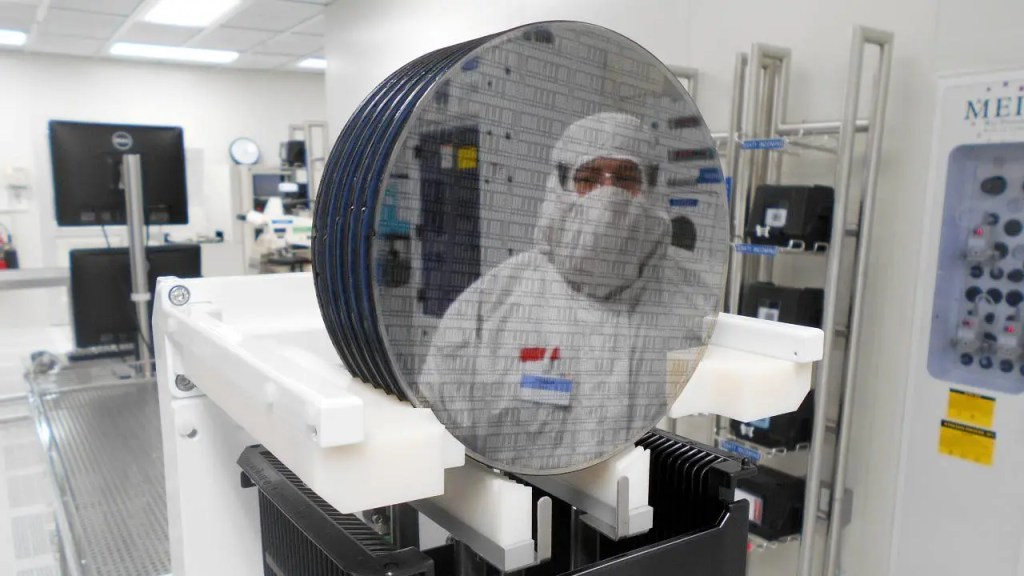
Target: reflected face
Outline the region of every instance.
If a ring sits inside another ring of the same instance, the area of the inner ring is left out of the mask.
[[[635,197],[641,194],[642,188],[642,172],[638,164],[631,160],[618,158],[598,157],[580,166],[576,171],[573,179],[576,192],[581,196],[585,196],[595,189],[604,186],[614,186],[625,190]]]

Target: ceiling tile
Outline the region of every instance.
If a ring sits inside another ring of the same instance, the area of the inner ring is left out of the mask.
[[[116,16],[57,9],[52,9],[47,12],[45,19],[39,24],[39,32],[49,34],[80,36],[107,40],[126,19]]]
[[[17,4],[6,2],[0,2],[0,28],[5,29],[21,30],[27,32],[31,27],[35,20],[35,16],[37,7],[25,4]]]
[[[276,54],[296,56],[304,55],[314,51],[322,50],[324,43],[322,37],[297,34],[290,34],[277,37],[270,40],[257,47],[254,51],[264,54]]]
[[[279,67],[295,59],[289,56],[266,55],[254,54],[243,54],[236,61],[231,64],[232,67],[236,67],[257,69],[261,68],[266,69]]]
[[[154,24],[145,22],[136,22],[122,35],[118,37],[119,41],[155,44],[180,46],[196,35],[200,31],[194,28]]]
[[[189,44],[190,47],[227,50],[233,50],[242,52],[248,50],[257,44],[273,37],[273,32],[222,27],[212,30]]]
[[[103,40],[94,39],[75,36],[65,36],[45,34],[37,34],[26,48],[30,51],[87,56],[95,55],[104,44]]]
[[[125,16],[129,15],[141,4],[143,0],[50,0],[50,6],[54,8],[62,8],[73,9],[82,11],[118,15]]]
[[[223,24],[227,26],[260,30],[279,31],[287,30],[323,12],[323,7],[318,4],[301,3],[278,0],[257,0],[253,4],[242,10]]]
[[[325,32],[325,16],[319,16],[292,30],[297,33],[317,35],[323,35]]]

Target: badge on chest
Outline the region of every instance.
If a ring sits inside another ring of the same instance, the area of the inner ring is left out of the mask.
[[[520,382],[518,390],[518,397],[522,400],[538,403],[569,407],[572,396],[573,384],[571,379],[566,377],[560,370],[561,353],[559,347],[548,348],[540,347],[521,348],[519,356],[520,372]]]

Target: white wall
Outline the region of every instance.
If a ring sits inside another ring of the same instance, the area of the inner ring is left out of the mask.
[[[336,133],[360,101],[387,74],[425,51],[527,22],[549,19],[582,20],[610,27],[638,41],[666,63],[694,66],[702,73],[697,101],[713,131],[726,129],[734,55],[756,41],[792,47],[794,57],[789,120],[823,120],[839,118],[852,24],[859,23],[896,32],[896,49],[874,236],[870,253],[864,334],[861,341],[850,471],[851,488],[855,491],[853,522],[845,534],[844,563],[847,574],[874,576],[888,573],[904,391],[907,374],[906,356],[922,220],[919,210],[929,190],[925,188],[934,100],[934,79],[939,72],[1021,65],[1024,44],[1018,25],[1024,16],[1024,4],[1016,0],[959,2],[947,0],[771,0],[637,0],[631,1],[551,0],[490,1],[460,0],[405,2],[398,0],[347,0],[328,7],[327,56],[331,64],[327,75],[328,117]]]
[[[0,221],[12,228],[22,267],[66,266],[64,251],[68,245],[103,243],[99,229],[57,229],[54,219],[52,181],[46,124],[52,119],[183,126],[188,177],[190,226],[186,227],[163,227],[163,231],[212,233],[217,229],[231,235],[229,142],[243,135],[254,139],[262,149],[262,163],[276,166],[279,142],[287,139],[289,123],[325,119],[324,79],[320,74],[247,71],[8,53],[0,52],[0,181],[6,167],[23,167],[32,170],[32,207],[27,213],[0,214]],[[47,308],[58,295],[52,293],[0,292],[0,323],[44,323],[55,317]],[[107,228],[116,237],[123,237],[124,226]]]

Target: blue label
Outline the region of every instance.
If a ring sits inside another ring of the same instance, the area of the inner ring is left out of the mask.
[[[669,205],[672,207],[697,207],[699,202],[698,199],[686,198],[669,198]]]
[[[721,183],[723,180],[723,174],[720,168],[714,167],[700,168],[697,183]]]
[[[521,379],[521,387],[525,388],[550,391],[570,394],[572,390],[572,381],[568,379],[555,377],[553,376],[524,374]]]
[[[746,244],[735,244],[736,253],[767,256],[776,256],[778,253],[778,247],[770,245]]]
[[[732,199],[732,177],[725,177],[726,194],[727,198],[727,202],[731,203]]]
[[[756,428],[763,429],[768,429],[770,425],[770,418],[765,418],[758,420],[746,423]]]
[[[743,445],[733,440],[723,440],[721,443],[721,447],[725,450],[749,458],[755,462],[759,462],[762,458],[762,454],[758,451],[752,448]]]
[[[292,224],[293,220],[291,219],[272,219],[271,223],[274,225],[286,224]]]
[[[768,138],[764,139],[752,139],[741,141],[741,148],[745,150],[774,150],[783,149],[785,146],[785,140],[782,138]]]

